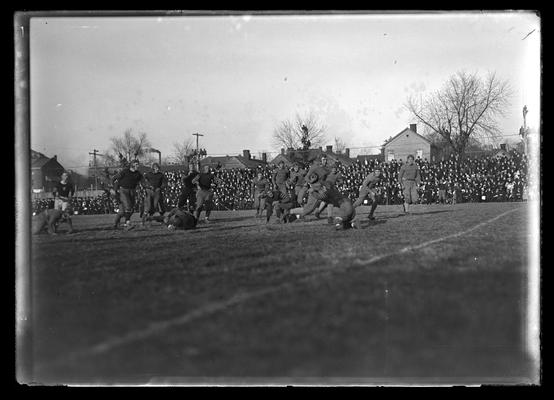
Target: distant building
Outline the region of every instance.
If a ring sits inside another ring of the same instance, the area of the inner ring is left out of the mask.
[[[437,147],[429,140],[417,133],[417,124],[411,124],[410,127],[405,129],[390,139],[383,145],[382,152],[383,159],[387,162],[394,160],[401,161],[399,160],[406,161],[408,155],[412,155],[416,158],[425,159],[429,161],[438,161],[439,156]]]
[[[230,156],[208,156],[200,160],[200,167],[206,166],[206,165],[212,168],[231,169],[254,169],[267,166],[267,160],[266,153],[262,153],[262,159],[257,159],[252,157],[249,150],[244,150],[242,155]]]
[[[272,165],[276,165],[282,160],[288,168],[297,162],[303,164],[310,164],[315,160],[319,160],[324,153],[329,160],[328,164],[331,165],[338,162],[346,166],[351,165],[356,161],[350,158],[350,149],[346,148],[344,154],[333,152],[332,146],[328,145],[324,151],[322,147],[306,150],[282,149],[280,153],[268,163]]]
[[[43,191],[48,192],[52,191],[57,182],[59,182],[61,175],[64,171],[64,167],[57,161],[57,156],[50,158],[41,153],[31,150],[31,186],[34,191]]]

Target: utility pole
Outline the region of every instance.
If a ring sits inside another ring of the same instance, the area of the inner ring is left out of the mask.
[[[98,150],[94,149],[92,153],[89,152],[89,155],[93,155],[93,163],[95,174],[95,190],[98,190],[97,185],[98,187],[98,180],[97,165],[97,161],[96,157],[97,155],[101,156],[102,155],[101,153],[100,155]]]
[[[193,136],[196,136],[196,156],[195,154],[196,160],[196,168],[200,173],[199,168],[200,170],[199,159],[199,136],[204,136],[203,134],[195,133],[194,132]]]

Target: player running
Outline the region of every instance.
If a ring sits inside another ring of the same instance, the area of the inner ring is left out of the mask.
[[[54,209],[61,211],[60,222],[65,222],[69,225],[69,229],[68,233],[72,233],[73,231],[71,216],[72,209],[71,204],[71,200],[74,193],[74,185],[70,182],[69,178],[69,174],[67,172],[63,172],[61,176],[61,180],[55,185],[53,193],[55,198],[54,203]]]
[[[368,217],[369,220],[375,220],[374,214],[378,201],[377,187],[383,179],[383,175],[381,173],[381,167],[377,165],[374,169],[374,171],[369,173],[363,181],[360,187],[359,191],[359,195],[353,205],[355,209],[356,208],[363,204],[366,197],[369,197],[371,201],[371,208]]]
[[[136,197],[136,188],[143,178],[142,172],[138,171],[139,164],[139,160],[134,160],[130,163],[129,167],[124,169],[114,176],[114,191],[119,194],[120,206],[114,222],[113,228],[118,229],[120,220],[123,216],[125,220],[125,229],[130,230],[134,228],[130,221],[132,215],[134,210]]]
[[[212,188],[215,187],[217,180],[210,171],[209,165],[204,166],[204,172],[197,175],[192,181],[192,183],[197,185],[198,189],[197,192],[196,207],[194,216],[198,222],[203,209],[205,212],[204,222],[210,222],[209,216],[213,207],[213,201],[214,193]]]
[[[152,166],[153,171],[144,174],[144,178],[143,185],[145,188],[144,209],[142,219],[143,227],[148,216],[152,216],[157,210],[162,217],[165,212],[165,203],[163,195],[162,188],[166,183],[166,179],[163,173],[161,172],[158,164],[154,163]]]
[[[186,209],[191,212],[195,209],[196,203],[196,185],[192,182],[199,172],[195,170],[192,164],[189,167],[189,171],[187,175],[186,175],[181,178],[182,188],[178,201],[178,207],[182,210],[186,205]]]

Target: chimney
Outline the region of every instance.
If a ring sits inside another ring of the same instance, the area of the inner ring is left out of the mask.
[[[249,160],[251,159],[250,150],[243,150],[243,157]]]
[[[265,153],[262,153],[262,161],[265,163],[267,163],[267,153],[263,152]]]
[[[322,146],[318,147],[319,150],[322,151],[322,147],[320,147]]]
[[[334,146],[330,145],[327,145],[326,148],[326,152],[328,153],[332,153],[332,147]]]
[[[410,124],[410,130],[411,130],[416,133],[417,133],[417,124]]]
[[[351,149],[347,148],[346,147],[345,152],[346,157],[350,158],[350,150]]]
[[[54,155],[53,158],[55,160],[57,160],[57,155]]]
[[[281,148],[281,155],[284,155],[285,153],[285,149],[283,148]]]

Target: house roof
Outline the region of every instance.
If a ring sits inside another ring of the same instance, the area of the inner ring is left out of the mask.
[[[37,158],[32,161],[31,166],[33,168],[41,168],[47,163],[50,161],[50,158],[43,156],[38,158]]]
[[[406,128],[393,137],[384,144],[383,147],[385,147],[392,143],[393,142],[402,135],[408,131],[413,134],[417,136],[431,145],[433,145],[431,141],[414,131],[408,127],[409,128]]]

